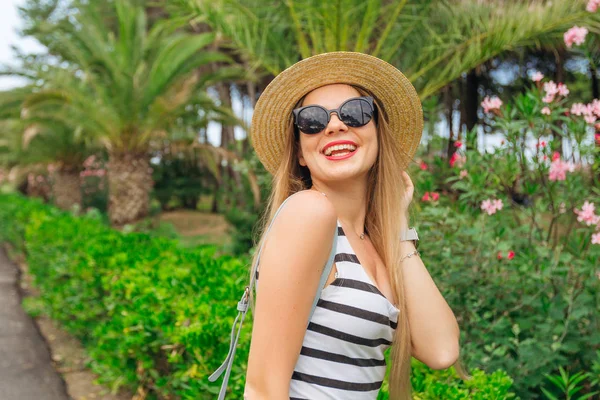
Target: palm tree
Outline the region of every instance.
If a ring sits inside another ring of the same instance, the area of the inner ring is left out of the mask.
[[[110,6],[111,14],[99,13],[95,3],[79,8],[71,23],[60,23],[52,29],[54,55],[68,64],[70,69],[76,68],[76,73],[66,73],[52,82],[51,89],[44,89],[30,95],[26,103],[30,112],[82,130],[98,139],[106,148],[109,156],[108,167],[109,193],[109,218],[114,225],[121,225],[147,215],[149,206],[149,195],[152,185],[149,161],[149,151],[152,139],[164,134],[184,112],[192,97],[207,86],[219,81],[241,75],[238,68],[222,68],[213,73],[199,74],[198,67],[214,62],[230,63],[231,59],[220,53],[205,49],[215,41],[215,34],[192,35],[177,31],[177,25],[168,20],[148,27],[144,9],[124,0],[117,0]],[[45,111],[49,104],[59,105],[58,111],[50,115]],[[106,4],[101,4],[102,10],[106,10]]]
[[[550,2],[538,0],[521,1],[423,0],[386,1],[382,0],[342,0],[325,2],[318,0],[287,0],[280,2],[261,0],[217,0],[209,2],[194,0],[178,0],[169,4],[181,12],[203,17],[219,32],[223,33],[248,60],[249,69],[275,75],[300,59],[323,52],[340,50],[365,52],[386,60],[401,69],[417,89],[421,99],[425,99],[470,70],[505,51],[531,46],[551,45],[562,39],[562,34],[573,25],[597,22],[598,16],[585,11],[584,0]]]
[[[52,190],[55,204],[59,207],[65,209],[70,209],[75,205],[82,206],[82,197],[80,183],[80,173],[84,159],[95,150],[94,143],[79,130],[73,130],[69,127],[51,119],[43,118],[43,113],[31,114],[23,104],[34,89],[29,86],[0,93],[0,117],[2,121],[0,136],[2,144],[0,163],[12,167],[16,166],[27,167],[42,165],[52,165],[54,169],[52,176]],[[47,113],[57,112],[56,105],[48,105]]]

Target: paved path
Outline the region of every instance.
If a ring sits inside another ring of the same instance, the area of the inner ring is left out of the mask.
[[[63,381],[54,369],[51,362],[49,351],[46,345],[33,321],[21,308],[21,297],[17,288],[18,269],[7,257],[4,251],[0,247],[0,400],[69,400]]]

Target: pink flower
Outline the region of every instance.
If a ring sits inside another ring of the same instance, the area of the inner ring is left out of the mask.
[[[595,208],[594,204],[589,202],[590,201],[585,201],[581,209],[582,210],[575,209],[574,212],[578,215],[577,220],[580,222],[585,222],[587,226],[598,223],[600,216],[596,216],[594,212]]]
[[[600,146],[600,133],[595,133],[595,140],[597,145]]]
[[[592,103],[590,103],[591,108],[592,108],[591,112],[597,116],[600,117],[600,100],[596,99],[593,99]]]
[[[515,255],[514,251],[511,250],[508,252],[507,259],[511,260],[513,259]]]
[[[566,97],[570,92],[566,85],[562,84],[564,83],[559,83],[558,86],[557,91],[558,89],[558,94],[564,97]]]
[[[482,201],[480,208],[484,211],[488,213],[488,215],[492,215],[493,214],[497,212],[495,211],[502,209],[503,205],[502,200],[500,199],[487,199]]]
[[[576,116],[580,116],[586,111],[586,107],[584,104],[580,103],[574,103],[571,108],[571,114],[578,115]]]
[[[459,148],[463,147],[462,146],[462,142],[461,141],[457,141],[454,143],[454,147]]]
[[[590,124],[594,124],[596,121],[596,116],[592,114],[586,114],[584,117],[586,123]]]
[[[454,153],[451,157],[449,161],[449,163],[450,167],[454,167],[454,165],[456,162],[459,156],[457,153]]]
[[[551,94],[548,93],[542,100],[545,103],[551,103],[554,99],[555,95]]]
[[[483,108],[485,113],[489,113],[490,111],[499,109],[502,105],[503,103],[496,95],[491,98],[487,95],[482,102],[481,105]]]
[[[461,179],[467,176],[468,174],[467,170],[461,170],[460,173],[460,177]]]
[[[560,160],[560,158],[556,159],[555,160],[553,155],[553,160],[550,167],[549,174],[549,181],[555,181],[559,180],[564,181],[566,178],[566,172],[574,172],[575,168],[574,164]]]
[[[421,161],[420,165],[420,169],[422,170],[426,170],[428,169],[428,165],[425,162]]]
[[[584,27],[574,26],[564,33],[564,39],[565,45],[569,48],[571,48],[573,44],[577,45],[581,45],[585,40],[588,30]]]
[[[550,108],[546,106],[547,107],[542,108],[541,113],[545,115],[550,115],[551,113],[551,112]]]
[[[503,207],[503,203],[501,199],[494,199],[492,203],[496,210],[501,210]]]
[[[499,251],[497,254],[497,259],[499,260],[503,258],[502,253]]]
[[[560,159],[560,153],[555,151],[552,156],[552,161],[556,161],[556,160]]]
[[[421,199],[423,201],[437,201],[439,198],[439,193],[435,192],[426,192]]]
[[[555,82],[551,81],[550,81],[543,84],[543,88],[547,95],[551,95],[553,96],[559,93],[559,91],[558,87]]]
[[[598,233],[593,234],[591,240],[591,244],[600,244],[600,232],[596,232]],[[600,272],[598,272],[598,277],[600,280]]]
[[[596,12],[596,11],[600,5],[600,0],[589,0],[586,7],[586,11],[591,12]]]
[[[537,71],[532,75],[531,79],[532,81],[537,82],[541,81],[544,77],[544,76],[541,72]]]

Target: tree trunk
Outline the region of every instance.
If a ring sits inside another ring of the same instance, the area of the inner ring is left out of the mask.
[[[254,110],[256,101],[256,86],[254,82],[248,80],[246,83],[250,105],[251,109]],[[250,150],[250,136],[248,130],[244,139],[242,143],[242,154],[245,156]]]
[[[555,81],[558,83],[564,82],[565,73],[564,70],[564,53],[561,49],[557,49],[554,51],[556,67]],[[553,141],[558,144],[556,150],[561,154],[563,154],[563,148],[562,137],[556,131],[552,130]],[[560,129],[563,125],[563,121],[558,121],[557,124]]]
[[[472,130],[476,125],[478,121],[477,113],[479,104],[478,91],[479,81],[477,67],[467,73],[465,96],[465,110],[466,114],[465,118],[466,122],[466,129],[467,135],[472,132],[477,132]],[[465,144],[465,148],[468,149],[468,143],[477,143],[477,138],[462,138]]]
[[[593,99],[597,99],[600,98],[600,95],[598,81],[597,72],[596,68],[592,67],[590,68],[591,76],[591,81],[592,89]]]
[[[238,206],[244,207],[244,201],[243,194],[240,189],[241,187],[241,178],[239,173],[233,169],[231,160],[227,160],[227,165],[222,167],[221,173],[224,189],[227,193],[231,193],[235,192]],[[235,143],[234,126],[226,125],[221,124],[221,146],[223,149],[232,151],[236,153]],[[231,97],[231,89],[229,85],[224,83],[219,83],[217,86],[222,106],[225,106],[231,109],[232,104]],[[232,199],[230,195],[225,197],[228,206],[232,206]],[[229,186],[234,181],[237,189]]]
[[[55,205],[64,210],[70,210],[75,205],[82,206],[82,197],[79,170],[72,168],[63,168],[65,169],[60,169],[55,172],[53,178],[53,192]]]
[[[108,206],[109,218],[112,224],[118,226],[135,221],[148,215],[149,209],[149,196],[153,184],[150,165],[148,156],[144,154],[115,154],[109,152],[108,172],[109,194],[109,204]]]
[[[448,142],[448,146],[446,150],[446,154],[448,159],[449,160],[452,155],[451,152],[453,149],[454,138],[453,125],[453,111],[454,111],[452,91],[452,84],[448,84],[444,91],[444,99],[445,111],[447,112],[448,128],[449,137]]]

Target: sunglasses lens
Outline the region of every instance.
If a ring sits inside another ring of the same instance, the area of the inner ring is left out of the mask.
[[[307,107],[300,112],[297,119],[297,125],[300,130],[305,133],[310,134],[318,133],[325,129],[328,120],[328,116],[326,111],[319,107]]]
[[[367,101],[359,99],[355,99],[349,101],[342,106],[340,110],[340,119],[347,125],[353,127],[358,127],[366,125],[371,119],[373,114],[372,109],[370,105]]]

